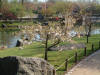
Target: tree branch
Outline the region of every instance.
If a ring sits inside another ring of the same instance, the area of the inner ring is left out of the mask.
[[[49,49],[59,44],[60,43],[60,39],[57,39],[59,40],[54,43],[49,47],[48,46],[48,50],[51,50]]]

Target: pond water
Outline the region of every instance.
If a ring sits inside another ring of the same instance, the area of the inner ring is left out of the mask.
[[[91,35],[100,34],[100,28],[95,28],[97,29],[93,29],[91,32]],[[74,30],[70,31],[69,35],[73,37],[79,32],[77,31]],[[84,34],[87,32],[82,31],[79,33]]]
[[[21,38],[21,34],[20,31],[0,31],[0,48],[4,46],[8,47],[6,48],[11,48],[16,46],[17,40],[19,40]],[[97,28],[92,29],[91,34],[100,34],[100,28],[96,27]],[[76,34],[76,32],[74,31],[72,31],[71,34]],[[40,36],[38,35],[36,35],[36,36],[38,40]]]
[[[94,29],[96,30],[92,30],[91,33],[92,34],[100,34],[100,29]]]
[[[20,39],[20,35],[17,34],[20,32],[16,31],[12,32],[8,31],[10,32],[6,31],[1,31],[0,34],[0,47],[2,47],[6,46],[7,48],[11,48],[16,46],[17,39],[18,41]]]

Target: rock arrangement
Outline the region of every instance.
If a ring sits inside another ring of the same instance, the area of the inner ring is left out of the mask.
[[[18,41],[17,39],[16,47],[23,47],[23,46],[32,44],[32,41],[25,40],[19,39]]]
[[[35,58],[21,57],[15,56],[12,56],[8,57],[0,58],[0,75],[53,75],[54,69],[55,68],[44,60],[40,58]]]
[[[71,44],[59,46],[53,47],[49,50],[54,51],[58,51],[69,50],[78,49],[87,47],[84,45],[86,44],[80,43],[78,44]]]

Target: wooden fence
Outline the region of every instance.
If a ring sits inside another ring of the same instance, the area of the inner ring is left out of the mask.
[[[75,60],[71,62],[75,63],[73,65],[73,66],[77,64],[79,62],[78,57],[79,59],[79,55],[83,54],[82,58],[87,56],[91,54],[89,52],[88,54],[87,47],[85,47],[83,51],[84,52],[75,52],[75,53],[72,57],[68,58],[66,58],[65,62],[60,65],[56,70],[56,72],[57,70],[58,72],[61,67],[65,66],[65,70],[64,68],[65,72],[64,73],[60,73],[62,72],[56,74],[57,75],[63,75],[68,72],[71,68],[69,69],[68,65],[71,60]],[[100,41],[99,41],[98,45],[99,43],[98,47],[99,45],[99,47],[95,49],[94,44],[91,45],[91,53],[95,53],[94,52],[100,49]],[[54,75],[55,75],[55,74],[54,74]]]

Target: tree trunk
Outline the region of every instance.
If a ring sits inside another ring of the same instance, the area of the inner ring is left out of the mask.
[[[86,25],[86,16],[84,14],[82,17],[83,22],[82,20],[82,25]]]
[[[92,25],[90,24],[89,26],[88,37],[92,36],[91,35],[91,31]]]
[[[47,33],[47,35],[45,45],[45,59],[47,62],[48,58],[48,41],[49,37]]]
[[[2,5],[2,0],[0,0],[0,10]]]
[[[87,34],[87,44],[89,41],[89,36]]]
[[[69,23],[68,20],[69,22],[68,17],[69,19],[68,14],[67,12],[65,15],[65,25],[64,32],[65,36],[68,32],[66,31],[68,31],[68,27]]]
[[[22,6],[24,4],[24,0],[22,0]]]

